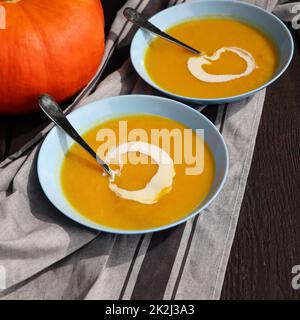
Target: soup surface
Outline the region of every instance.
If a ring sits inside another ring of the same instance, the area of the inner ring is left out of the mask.
[[[270,79],[276,70],[278,60],[276,47],[271,40],[262,32],[256,28],[248,24],[238,20],[226,18],[216,18],[212,17],[199,20],[191,20],[175,26],[167,30],[169,34],[204,53],[208,58],[216,54],[219,49],[224,48],[239,48],[252,56],[256,64],[254,70],[245,76],[225,82],[206,82],[198,79],[190,72],[187,66],[188,62],[191,57],[198,57],[188,51],[160,38],[155,38],[151,43],[145,54],[145,63],[146,69],[150,77],[162,88],[176,94],[197,98],[214,98],[227,97],[250,91],[262,85]],[[241,74],[247,69],[247,64],[245,60],[235,52],[228,50],[220,53],[220,57],[215,60],[207,60],[211,63],[203,64],[203,70],[208,73],[215,75],[234,75]]]
[[[100,167],[79,145],[73,144],[64,159],[61,170],[61,181],[63,190],[67,199],[77,212],[92,221],[108,227],[126,230],[139,230],[157,227],[177,221],[188,214],[200,204],[208,194],[213,182],[215,171],[215,164],[213,156],[208,146],[204,142],[204,166],[201,174],[190,175],[186,174],[186,169],[194,166],[190,164],[182,163],[174,163],[175,174],[171,190],[159,198],[158,202],[151,204],[146,204],[118,197],[108,186],[108,177],[103,175]],[[128,133],[137,128],[143,128],[150,138],[152,129],[176,129],[183,133],[186,126],[166,118],[149,115],[139,115],[114,119],[96,126],[83,135],[87,142],[96,150],[108,140],[98,142],[96,138],[100,129],[112,129],[118,137],[120,132],[119,121],[126,120]],[[123,166],[122,173],[116,180],[117,185],[128,190],[137,190],[144,187],[158,170],[158,166],[154,161],[147,164],[138,163],[134,164],[129,162]],[[174,159],[174,141],[172,137],[169,150],[164,147],[163,140],[159,139],[156,144],[165,151]],[[191,138],[193,149],[201,138],[193,130]],[[134,139],[148,142],[146,138]],[[182,139],[184,148],[184,139]]]

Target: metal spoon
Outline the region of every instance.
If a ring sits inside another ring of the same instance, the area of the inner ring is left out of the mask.
[[[39,106],[52,121],[66,133],[84,149],[99,163],[104,171],[110,176],[112,176],[112,172],[108,165],[101,159],[97,155],[94,151],[78,133],[68,120],[57,103],[54,98],[47,94],[43,94],[39,96]]]
[[[128,7],[124,9],[123,14],[126,18],[128,20],[139,27],[151,32],[161,37],[190,51],[195,54],[201,54],[201,52],[176,39],[166,33],[162,31],[151,23],[149,21],[133,8]]]

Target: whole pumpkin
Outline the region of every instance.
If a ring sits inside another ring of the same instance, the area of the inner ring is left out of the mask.
[[[102,59],[104,48],[104,20],[103,11],[100,0],[0,0],[0,113],[13,114],[27,113],[38,110],[37,99],[38,95],[45,92],[51,94],[60,102],[70,98],[86,85],[96,72]]]

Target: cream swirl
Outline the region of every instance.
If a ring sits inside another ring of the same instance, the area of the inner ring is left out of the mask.
[[[202,81],[212,83],[219,83],[226,82],[246,76],[252,73],[257,67],[255,60],[251,54],[245,50],[237,47],[222,47],[215,52],[212,56],[202,55],[198,57],[193,57],[189,58],[187,63],[188,69],[193,76]],[[232,52],[238,55],[245,61],[247,65],[245,71],[239,74],[211,74],[207,72],[203,69],[203,65],[207,65],[211,64],[211,61],[215,61],[219,59],[222,53],[227,51]]]
[[[153,204],[157,202],[161,196],[167,193],[172,189],[173,179],[175,172],[173,161],[167,153],[156,145],[149,144],[145,142],[138,141],[125,143],[110,149],[106,157],[106,162],[109,163],[114,160],[118,162],[120,169],[113,172],[113,176],[109,178],[109,188],[118,196],[122,198],[139,202],[145,204]],[[139,152],[149,156],[158,164],[158,170],[152,178],[143,189],[135,190],[128,190],[118,187],[115,183],[115,175],[120,176],[123,166],[122,155],[129,152]]]

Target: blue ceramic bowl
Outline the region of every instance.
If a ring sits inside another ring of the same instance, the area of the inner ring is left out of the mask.
[[[188,97],[175,94],[165,90],[152,80],[146,71],[144,61],[145,54],[150,42],[156,37],[147,32],[139,29],[134,37],[131,46],[131,59],[134,67],[139,75],[150,85],[155,88],[172,97],[183,101],[202,104],[213,104],[233,102],[247,97],[266,87],[277,79],[285,71],[289,64],[293,55],[294,46],[292,37],[286,26],[274,15],[257,6],[239,1],[213,0],[203,0],[199,1],[194,1],[184,4],[177,5],[164,10],[153,16],[150,21],[163,30],[167,29],[186,20],[216,15],[226,17],[236,18],[257,27],[269,35],[277,47],[279,54],[279,63],[276,72],[270,80],[256,89],[245,93],[233,96],[213,99]]]
[[[178,121],[193,129],[204,129],[204,139],[208,144],[214,156],[216,168],[215,176],[213,184],[209,194],[197,208],[176,222],[157,228],[144,230],[127,230],[113,229],[103,225],[97,224],[83,216],[73,208],[66,198],[62,189],[60,178],[61,167],[66,153],[74,142],[60,130],[57,127],[53,128],[47,136],[42,145],[39,153],[37,165],[38,177],[42,188],[45,194],[55,207],[68,217],[81,224],[97,230],[115,233],[126,234],[132,234],[152,232],[162,230],[182,223],[198,214],[210,204],[219,192],[224,184],[228,169],[228,152],[222,136],[213,124],[205,117],[198,112],[183,104],[169,99],[152,96],[140,95],[130,95],[124,96],[114,97],[92,103],[73,112],[68,117],[69,120],[80,133],[83,133],[100,123],[111,119],[126,115],[135,114],[145,114],[158,115]],[[101,170],[99,167],[99,175]]]

